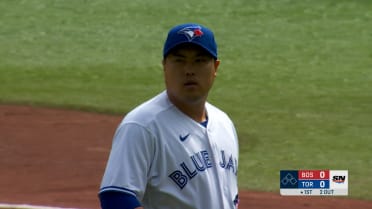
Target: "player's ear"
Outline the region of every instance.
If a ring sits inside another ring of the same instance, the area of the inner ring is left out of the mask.
[[[214,69],[215,73],[214,71],[214,76],[218,76],[217,75],[218,68],[220,64],[220,59],[219,61],[218,59],[214,61],[214,67],[215,71]]]

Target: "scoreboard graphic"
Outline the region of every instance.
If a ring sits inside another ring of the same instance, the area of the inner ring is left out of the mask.
[[[348,170],[280,170],[280,194],[284,196],[348,196]]]

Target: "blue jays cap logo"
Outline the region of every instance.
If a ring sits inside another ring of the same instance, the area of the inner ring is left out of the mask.
[[[217,60],[217,46],[215,41],[213,32],[208,28],[198,24],[190,23],[178,25],[172,28],[168,33],[166,40],[164,44],[163,53],[164,59],[172,49],[181,44],[188,43],[192,43],[198,45],[203,48],[208,52]]]
[[[200,26],[188,26],[190,27],[186,27],[178,31],[178,34],[182,34],[186,36],[188,40],[189,41],[191,42],[194,38],[199,37],[200,37],[204,34],[203,33]]]

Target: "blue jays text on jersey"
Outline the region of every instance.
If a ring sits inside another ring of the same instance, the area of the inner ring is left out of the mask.
[[[189,161],[193,162],[189,164],[185,162],[180,163],[180,168],[172,172],[169,176],[179,187],[182,190],[187,184],[189,180],[191,180],[199,174],[197,173],[203,172],[207,169],[216,166],[211,159],[208,150],[203,150],[191,156]],[[221,154],[219,164],[218,166],[222,169],[226,169],[228,171],[233,172],[237,176],[237,159],[230,155],[225,157],[225,151],[221,149]]]

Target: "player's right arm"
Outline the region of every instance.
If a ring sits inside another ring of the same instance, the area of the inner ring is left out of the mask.
[[[147,183],[150,167],[153,159],[154,145],[152,144],[153,138],[152,134],[145,128],[138,124],[134,123],[128,123],[124,124],[121,124],[115,134],[110,155],[102,182],[99,194],[102,209],[143,209],[140,203],[144,194]],[[126,205],[132,205],[129,207]]]

